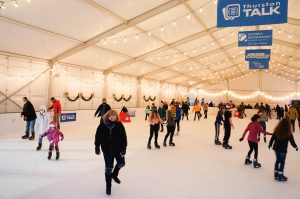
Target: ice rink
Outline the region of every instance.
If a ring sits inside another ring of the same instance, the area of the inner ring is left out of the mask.
[[[120,172],[121,185],[113,184],[111,196],[106,196],[105,192],[104,169],[103,157],[94,155],[94,135],[98,123],[98,119],[93,118],[93,111],[89,115],[89,122],[63,126],[62,130],[65,135],[65,140],[60,143],[61,157],[60,161],[47,161],[48,142],[45,138],[42,151],[36,152],[37,141],[20,140],[23,132],[1,135],[0,144],[0,199],[17,198],[21,199],[60,198],[79,199],[83,198],[90,199],[112,198],[133,199],[214,199],[220,198],[241,199],[280,199],[284,198],[295,199],[300,199],[300,152],[296,152],[290,145],[286,162],[285,175],[290,178],[286,183],[275,182],[273,178],[273,168],[275,160],[274,152],[268,149],[268,143],[259,142],[259,161],[263,167],[255,170],[252,166],[245,166],[244,161],[248,148],[247,140],[241,143],[238,141],[252,114],[247,110],[248,116],[244,119],[233,118],[235,129],[230,140],[233,150],[227,150],[213,144],[215,111],[210,110],[208,119],[194,122],[190,113],[190,121],[181,121],[181,131],[179,136],[175,136],[174,140],[176,147],[162,147],[162,141],[165,133],[159,133],[160,150],[154,149],[150,150],[146,149],[149,132],[149,125],[144,119],[143,109],[137,112],[137,117],[133,118],[131,123],[125,124],[129,143],[126,158],[126,165]],[[267,130],[271,132],[278,120],[272,119],[267,124]],[[296,142],[300,146],[300,132],[298,128],[294,134]],[[223,138],[223,129],[221,135]]]

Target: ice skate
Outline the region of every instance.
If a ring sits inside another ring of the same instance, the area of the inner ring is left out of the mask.
[[[41,150],[42,145],[40,144],[39,144],[36,149],[37,151]]]
[[[215,145],[222,145],[222,144],[219,140],[215,140]]]
[[[253,163],[253,167],[256,168],[261,168],[261,164],[256,161],[258,160],[254,160]]]
[[[251,165],[252,163],[252,162],[249,157],[246,157],[245,161],[245,165]]]
[[[174,146],[176,145],[172,142],[168,144],[170,145],[168,146]]]
[[[288,181],[288,178],[282,174],[283,175],[279,175],[277,181],[283,182]]]
[[[275,170],[274,173],[274,179],[277,180],[279,179],[279,176],[278,171]]]
[[[50,160],[52,156],[52,152],[49,152],[48,155],[48,160]]]
[[[34,140],[35,138],[34,133],[33,135],[29,137],[29,140]]]
[[[108,186],[107,184],[106,189],[106,193],[107,195],[111,195],[111,186]]]
[[[112,175],[112,179],[118,184],[121,184],[121,182],[119,178],[115,176]]]
[[[163,144],[164,147],[167,147],[167,145],[165,141]]]
[[[29,137],[29,133],[26,133],[23,137],[22,135],[22,139],[28,139]]]
[[[60,154],[58,151],[56,154],[56,160],[59,160]]]
[[[160,144],[159,146],[156,142],[155,147],[155,148],[160,149]]]
[[[228,149],[232,149],[232,146],[228,145],[227,145],[223,148]]]
[[[151,144],[148,144],[147,147],[147,149],[151,149]]]

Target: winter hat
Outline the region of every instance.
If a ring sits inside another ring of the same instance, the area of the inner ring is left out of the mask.
[[[260,115],[256,114],[252,116],[251,121],[255,121],[260,118]]]
[[[153,111],[157,111],[157,107],[156,106],[152,106],[151,109]]]
[[[52,128],[56,128],[56,122],[55,121],[51,121],[49,127]]]

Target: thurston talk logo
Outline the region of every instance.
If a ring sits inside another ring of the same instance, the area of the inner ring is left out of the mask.
[[[224,8],[222,10],[224,17],[225,20],[234,20],[235,18],[239,18],[240,16],[240,5],[238,4],[230,4],[232,5],[228,5]]]
[[[264,16],[281,15],[280,11],[281,3],[280,1],[272,3],[266,2],[268,3],[252,4],[241,4],[243,5],[237,4],[230,4],[223,8],[222,10],[224,17],[225,20],[233,20],[242,16],[247,18],[250,17],[260,16]]]

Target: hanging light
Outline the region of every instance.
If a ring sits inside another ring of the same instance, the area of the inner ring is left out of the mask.
[[[0,3],[0,7],[3,11],[5,8],[5,6],[3,1],[1,1]]]
[[[150,30],[148,33],[148,36],[151,36],[152,34]]]
[[[136,35],[135,38],[137,41],[139,39],[139,35]]]
[[[32,0],[27,0],[27,3],[30,3],[31,1]]]
[[[18,7],[19,5],[18,6],[18,1],[17,0],[13,2],[14,7]]]
[[[124,42],[127,42],[127,37],[128,36],[124,37]]]
[[[189,13],[186,17],[187,21],[188,20],[192,17],[191,16]]]
[[[201,14],[203,12],[203,8],[200,8],[199,11]]]
[[[290,40],[292,37],[291,33],[288,37]]]
[[[175,26],[176,26],[176,22],[177,21],[173,20],[172,25]]]
[[[161,30],[162,33],[164,30],[163,26],[162,25],[160,30]]]

